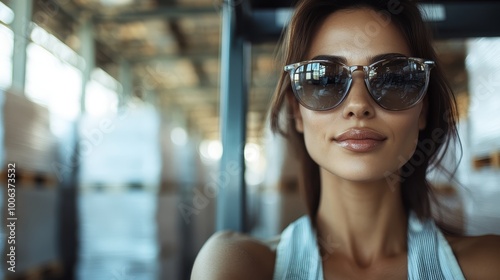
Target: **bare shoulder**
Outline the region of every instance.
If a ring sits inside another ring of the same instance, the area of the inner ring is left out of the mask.
[[[225,231],[214,234],[205,244],[200,251],[195,261],[190,279],[202,279],[206,280],[215,279],[272,279],[274,270],[275,252],[266,244],[243,234]]]
[[[500,275],[500,236],[496,235],[483,235],[485,236],[456,237],[446,236],[447,239],[457,259],[464,274],[467,279],[494,279]]]

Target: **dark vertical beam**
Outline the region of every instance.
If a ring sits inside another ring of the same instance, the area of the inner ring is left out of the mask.
[[[80,220],[78,210],[78,197],[79,189],[78,184],[79,170],[79,163],[78,159],[80,152],[78,143],[78,122],[73,127],[71,139],[67,143],[73,153],[62,158],[62,165],[69,167],[68,172],[63,172],[59,178],[59,208],[58,213],[59,221],[59,247],[60,259],[63,267],[60,279],[76,279],[77,275],[78,256],[81,249],[80,244]]]
[[[60,187],[59,219],[60,217],[59,239],[61,259],[63,267],[63,273],[60,279],[75,279],[77,276],[77,267],[80,248],[79,238],[80,228],[80,223],[78,209],[78,202],[80,167],[80,160],[79,133],[82,117],[86,109],[85,106],[86,88],[91,76],[91,72],[95,64],[95,47],[93,35],[93,25],[89,18],[85,18],[81,23],[78,35],[81,43],[80,55],[85,59],[85,65],[82,71],[82,79],[80,103],[81,113],[75,124],[72,132],[73,136],[68,143],[72,149],[71,153],[63,164],[70,167],[68,174],[60,178]]]
[[[245,141],[248,85],[246,84],[248,80],[247,73],[249,50],[249,46],[237,32],[237,22],[236,9],[242,8],[238,0],[224,1],[222,13],[221,70],[221,92],[220,121],[223,152],[220,164],[219,187],[216,216],[216,230],[224,230],[245,231],[245,195],[246,191],[244,179],[245,168],[244,161],[244,151]]]

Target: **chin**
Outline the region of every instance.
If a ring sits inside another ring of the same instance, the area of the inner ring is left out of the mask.
[[[347,181],[358,184],[365,184],[384,183],[388,183],[388,174],[393,174],[397,171],[389,171],[393,168],[381,169],[380,168],[374,169],[372,168],[368,169],[360,168],[362,169],[350,168],[346,171],[344,167],[341,170],[337,169],[337,170],[333,169],[332,171],[328,171],[335,179],[333,180],[343,181]]]

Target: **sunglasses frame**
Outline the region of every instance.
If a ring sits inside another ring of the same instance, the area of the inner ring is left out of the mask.
[[[383,59],[375,62],[367,66],[357,65],[349,66],[341,62],[329,60],[309,60],[295,63],[284,66],[284,71],[289,73],[292,90],[300,104],[308,109],[316,111],[325,111],[333,109],[339,106],[345,99],[348,95],[352,84],[353,78],[352,76],[354,72],[359,70],[364,72],[364,80],[370,96],[379,106],[387,110],[396,111],[407,110],[419,103],[423,99],[426,94],[429,82],[431,69],[436,65],[434,61],[413,57],[393,57],[395,58]],[[401,109],[387,108],[380,104],[375,98],[370,85],[369,72],[372,68],[378,64],[385,62],[391,62],[396,60],[403,60],[416,62],[426,67],[424,68],[426,79],[425,84],[421,91],[419,99],[409,106]],[[332,107],[319,109],[315,108],[303,103],[298,92],[297,92],[293,76],[298,67],[306,65],[312,63],[335,63],[347,70],[348,78],[346,90],[339,102]]]

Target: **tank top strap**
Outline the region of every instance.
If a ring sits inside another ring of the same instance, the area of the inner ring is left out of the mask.
[[[321,280],[323,279],[321,258],[316,241],[316,234],[311,224],[309,216],[303,216],[288,226],[281,235],[281,238],[276,250],[276,261],[273,280],[286,280],[290,279],[297,280]]]
[[[465,279],[456,259],[448,243],[440,231],[432,220],[428,219],[424,221],[419,220],[415,213],[411,212],[409,217],[408,226],[408,279],[415,280],[421,279],[440,280],[452,280]]]

